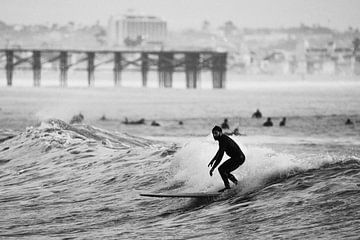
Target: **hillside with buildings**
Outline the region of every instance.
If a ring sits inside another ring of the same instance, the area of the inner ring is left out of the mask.
[[[245,74],[327,74],[360,75],[360,30],[350,28],[342,32],[319,26],[310,26],[302,25],[297,27],[276,29],[240,29],[230,21],[226,22],[221,26],[213,27],[206,20],[199,29],[190,29],[179,31],[168,29],[166,21],[153,16],[121,16],[110,18],[107,26],[103,26],[98,23],[92,26],[85,26],[70,22],[65,25],[11,25],[0,21],[0,48],[63,49],[101,49],[122,50],[126,49],[159,50],[200,50],[223,51],[228,52],[228,68]]]

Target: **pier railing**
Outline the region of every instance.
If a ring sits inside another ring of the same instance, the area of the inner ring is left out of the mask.
[[[5,68],[7,85],[12,87],[14,72],[19,66],[26,64],[28,69],[33,71],[33,85],[37,87],[41,86],[41,71],[43,66],[51,64],[53,69],[59,71],[59,86],[66,87],[68,84],[68,72],[70,68],[74,68],[81,64],[85,64],[87,73],[88,86],[93,86],[95,81],[95,72],[100,66],[112,64],[114,86],[121,86],[121,74],[124,70],[141,71],[142,84],[145,88],[147,85],[149,71],[158,71],[158,77],[159,87],[164,88],[172,88],[173,72],[185,72],[186,84],[186,88],[195,88],[199,87],[200,75],[201,71],[212,71],[213,88],[224,88],[226,80],[227,56],[227,52],[203,51],[126,51],[96,50],[92,51],[84,50],[44,49],[0,49],[0,67]]]

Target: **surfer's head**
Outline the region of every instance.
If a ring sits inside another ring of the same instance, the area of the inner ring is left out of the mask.
[[[215,140],[218,140],[222,134],[222,130],[221,127],[217,126],[216,126],[212,129],[212,133]]]

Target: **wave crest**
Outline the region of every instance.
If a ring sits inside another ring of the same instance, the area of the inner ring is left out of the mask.
[[[145,139],[129,135],[124,133],[112,132],[89,125],[71,125],[59,119],[49,119],[44,121],[37,127],[28,127],[24,132],[5,142],[13,147],[10,148],[14,149],[14,147],[19,151],[22,149],[34,150],[40,148],[40,152],[47,152],[54,148],[58,148],[62,149],[84,144],[87,145],[100,145],[104,147],[116,149],[127,149],[133,147],[146,147],[151,146],[155,142]]]

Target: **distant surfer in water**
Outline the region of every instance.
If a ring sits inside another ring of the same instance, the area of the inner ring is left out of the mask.
[[[243,164],[245,160],[245,156],[238,145],[228,136],[222,133],[221,127],[216,126],[212,129],[212,133],[215,140],[219,142],[219,149],[214,157],[207,166],[211,167],[210,176],[212,176],[214,169],[218,166],[222,159],[225,152],[231,158],[227,160],[218,168],[218,170],[223,181],[225,186],[226,187],[218,192],[222,192],[230,188],[229,180],[231,180],[234,184],[238,183],[237,179],[230,173]]]

